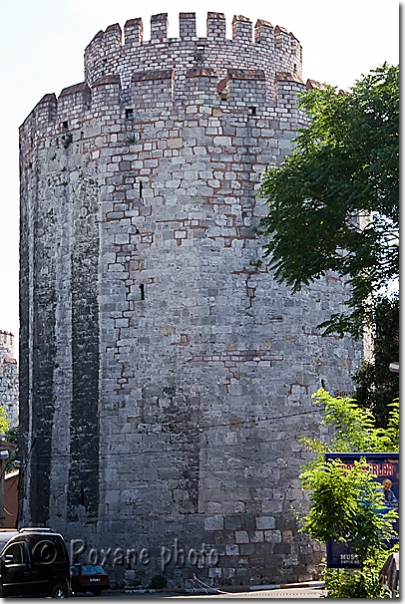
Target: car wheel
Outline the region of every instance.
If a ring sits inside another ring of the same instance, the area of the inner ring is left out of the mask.
[[[103,590],[99,589],[95,589],[93,590],[92,591],[93,595],[98,597],[99,596],[101,595],[101,591]]]
[[[61,583],[57,583],[52,586],[50,594],[51,598],[67,598],[69,594],[66,585],[65,585]]]

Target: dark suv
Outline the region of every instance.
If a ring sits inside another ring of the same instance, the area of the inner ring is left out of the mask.
[[[0,597],[12,597],[49,596],[55,598],[61,598],[68,597],[70,593],[70,566],[69,557],[65,542],[61,535],[45,528],[24,528],[20,529],[0,529]]]

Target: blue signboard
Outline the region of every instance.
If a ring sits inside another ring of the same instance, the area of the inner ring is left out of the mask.
[[[340,459],[344,465],[349,467],[361,459],[365,459],[370,472],[375,475],[375,481],[381,483],[381,489],[387,509],[394,509],[399,512],[399,453],[327,453],[324,460]],[[359,561],[353,550],[343,543],[339,543],[329,540],[326,547],[327,553],[327,567],[332,568],[359,568]],[[399,535],[399,519],[394,522],[394,529]],[[398,540],[398,536],[391,540],[389,546],[392,547]]]

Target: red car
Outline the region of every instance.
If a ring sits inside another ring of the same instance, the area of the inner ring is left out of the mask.
[[[79,593],[92,592],[95,596],[99,596],[103,590],[109,589],[109,576],[101,565],[85,564],[75,564],[71,566],[71,587],[72,595]]]

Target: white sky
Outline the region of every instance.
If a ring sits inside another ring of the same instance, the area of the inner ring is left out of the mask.
[[[178,12],[197,12],[197,35],[204,37],[207,11],[225,13],[229,33],[233,14],[242,14],[254,22],[261,18],[292,31],[303,45],[303,76],[347,89],[351,87],[357,79],[385,61],[391,64],[399,64],[399,3],[393,0],[340,0],[335,2],[323,0],[253,0],[249,2],[238,0],[148,0],[147,7],[128,0],[0,0],[0,20],[2,24],[0,40],[1,71],[2,79],[0,104],[0,330],[10,331],[17,336],[19,325],[18,311],[19,169],[18,146],[18,127],[45,93],[55,92],[57,96],[64,87],[83,81],[83,53],[86,46],[98,31],[118,22],[122,27],[127,19],[143,17],[144,38],[149,38],[149,20],[151,15],[166,12],[169,16],[169,37],[178,36]]]

